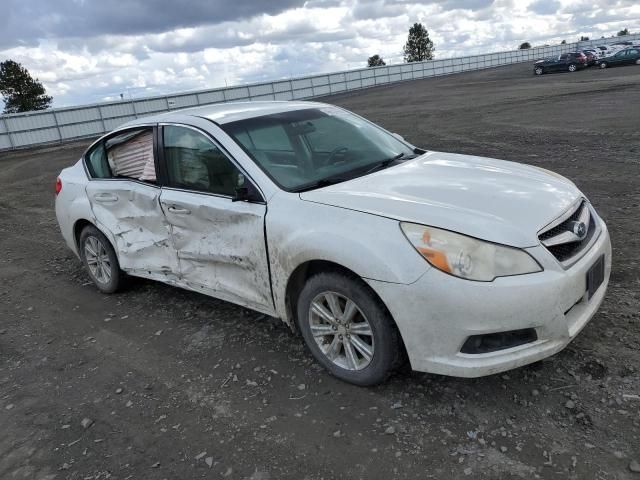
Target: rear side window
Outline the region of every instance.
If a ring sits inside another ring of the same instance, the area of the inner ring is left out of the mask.
[[[238,169],[214,143],[202,134],[189,128],[176,126],[163,126],[164,154],[167,171],[169,186],[179,188],[227,196],[234,196],[236,188],[244,185],[244,177]]]
[[[130,130],[111,137],[99,143],[87,155],[87,166],[93,178],[115,178],[130,179],[154,183],[156,182],[156,175],[153,142],[153,130],[149,128]]]
[[[105,146],[108,162],[114,177],[119,177],[130,178],[145,181],[155,182],[156,178],[153,148],[153,133],[152,129],[147,129],[143,130],[136,130],[128,132],[112,137],[105,141]]]

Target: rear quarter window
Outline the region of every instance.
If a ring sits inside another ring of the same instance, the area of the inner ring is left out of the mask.
[[[108,162],[105,149],[103,142],[100,142],[92,148],[85,156],[87,168],[92,178],[111,178],[112,174]]]

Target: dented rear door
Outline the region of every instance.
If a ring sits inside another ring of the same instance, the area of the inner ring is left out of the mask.
[[[171,244],[169,226],[160,207],[159,199],[161,191],[160,187],[133,180],[119,179],[103,180],[95,179],[87,183],[86,190],[97,225],[110,236],[118,255],[121,268],[131,273],[168,281],[174,280],[179,270],[176,252]]]

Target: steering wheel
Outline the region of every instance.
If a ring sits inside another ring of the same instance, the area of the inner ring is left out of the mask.
[[[341,146],[334,148],[329,154],[324,162],[324,165],[327,166],[337,162],[335,161],[335,157],[342,154],[346,153],[349,149],[349,148],[344,146]]]

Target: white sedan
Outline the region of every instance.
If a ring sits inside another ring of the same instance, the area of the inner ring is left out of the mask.
[[[382,382],[407,357],[414,370],[467,377],[492,374],[540,360],[564,348],[591,319],[604,298],[611,267],[611,249],[607,227],[583,194],[568,179],[543,169],[500,160],[423,150],[357,115],[331,105],[308,102],[252,102],[206,106],[135,120],[96,141],[74,166],[62,170],[56,185],[56,213],[64,239],[85,265],[97,288],[108,294],[117,291],[125,274],[153,279],[239,304],[281,319],[301,334],[314,357],[335,376],[361,386]]]

